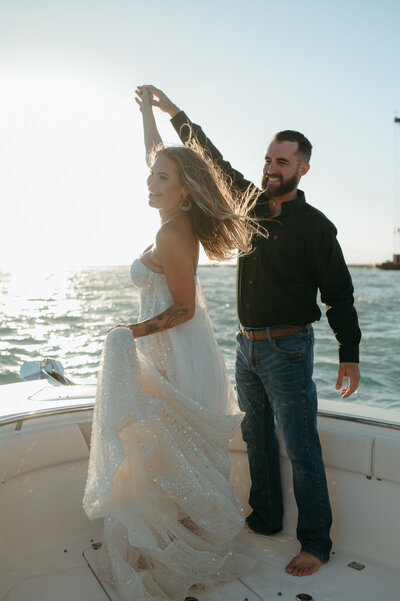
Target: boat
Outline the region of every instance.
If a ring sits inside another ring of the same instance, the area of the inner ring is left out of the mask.
[[[53,363],[48,369],[41,367],[38,372],[41,379],[0,385],[0,601],[119,601],[115,591],[100,581],[97,571],[97,554],[101,544],[102,520],[90,521],[81,507],[87,471],[95,390],[95,382],[75,383],[54,375]],[[312,576],[298,578],[285,573],[284,567],[299,550],[295,532],[297,512],[293,493],[290,464],[281,440],[281,463],[285,509],[284,530],[275,536],[264,536],[243,531],[238,540],[244,551],[258,560],[258,566],[245,578],[203,590],[198,589],[188,592],[192,600],[207,601],[399,601],[400,594],[400,415],[393,410],[362,406],[354,403],[321,400],[319,409],[318,422],[334,518],[332,533],[334,544],[331,560]],[[246,448],[239,430],[230,445],[232,483],[246,515],[249,511],[248,500],[250,481]]]
[[[383,263],[379,264],[376,265],[377,268],[383,270],[400,270],[400,254],[393,254],[393,260],[391,261],[387,261]]]

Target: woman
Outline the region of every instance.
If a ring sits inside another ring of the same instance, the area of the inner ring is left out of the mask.
[[[228,185],[200,154],[190,148],[160,148],[161,140],[156,128],[149,91],[143,86],[137,92],[143,119],[147,159],[151,167],[148,183],[150,205],[160,211],[161,224],[154,242],[131,266],[131,277],[141,296],[140,322],[126,326],[117,326],[107,335],[99,377],[93,424],[89,470],[83,506],[90,518],[104,517],[104,532],[100,571],[103,578],[113,584],[124,601],[182,601],[190,587],[196,584],[208,585],[237,578],[253,567],[253,561],[232,551],[233,540],[244,525],[243,513],[229,481],[230,466],[228,444],[243,417],[237,407],[221,353],[216,342],[197,275],[200,242],[211,259],[223,259],[231,256],[235,248],[248,252],[254,226],[246,216],[252,204],[251,195],[235,198]]]

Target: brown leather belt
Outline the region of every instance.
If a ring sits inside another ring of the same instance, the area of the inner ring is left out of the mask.
[[[243,335],[250,340],[259,340],[272,339],[282,337],[286,337],[291,336],[298,332],[306,330],[310,324],[304,325],[280,326],[269,327],[265,329],[259,330],[250,330],[240,327],[240,330]]]

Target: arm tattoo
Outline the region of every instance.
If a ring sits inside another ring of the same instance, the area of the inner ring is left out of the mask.
[[[145,323],[144,327],[145,329],[145,335],[155,333],[169,328],[173,326],[175,321],[185,316],[188,312],[188,308],[181,308],[171,311],[165,311],[151,319],[150,323]],[[159,325],[152,320],[156,320],[159,322],[165,322],[159,324]]]
[[[167,318],[165,326],[165,328],[168,328],[172,326],[173,322],[180,318],[184,316],[188,313],[188,309],[187,308],[183,308],[181,309],[177,309],[177,310],[166,313]]]

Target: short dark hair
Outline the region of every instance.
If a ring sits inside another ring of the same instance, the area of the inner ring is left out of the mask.
[[[296,142],[298,143],[298,149],[296,154],[300,162],[308,163],[310,161],[312,149],[312,146],[309,140],[301,133],[297,131],[291,130],[284,130],[277,133],[274,137],[272,141],[283,142],[285,141]]]

